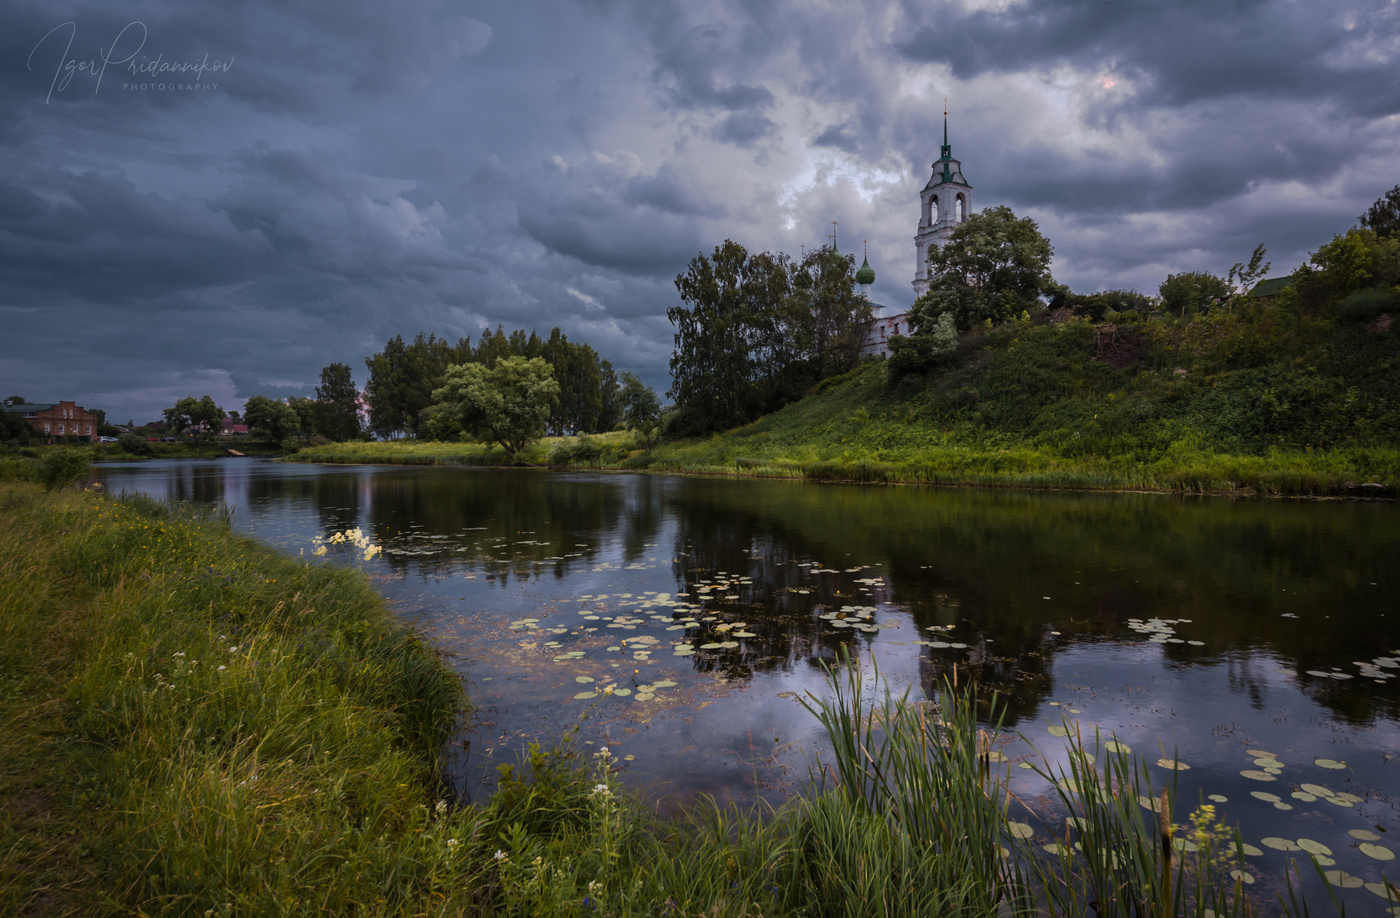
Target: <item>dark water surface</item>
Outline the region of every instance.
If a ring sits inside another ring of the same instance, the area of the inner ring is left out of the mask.
[[[327,544],[325,560],[363,566],[400,611],[449,651],[479,710],[458,758],[459,779],[469,794],[487,793],[496,762],[511,761],[529,740],[552,741],[576,726],[580,742],[609,745],[636,785],[668,802],[703,793],[734,800],[781,799],[793,792],[822,751],[821,731],[796,699],[808,690],[824,696],[823,669],[845,647],[898,691],[930,696],[945,674],[999,689],[1010,701],[1005,727],[1055,762],[1065,742],[1048,731],[1066,720],[1113,735],[1152,762],[1179,755],[1177,822],[1206,796],[1260,853],[1245,866],[1265,883],[1278,883],[1289,855],[1263,841],[1314,839],[1331,851],[1322,864],[1374,884],[1400,861],[1377,859],[1400,849],[1400,730],[1400,507],[1392,503],[1223,500],[1152,495],[955,490],[534,471],[307,465],[233,459],[103,465],[98,471],[108,488],[234,507],[234,526],[291,553],[314,557],[319,541],[356,528],[383,552],[369,559],[349,543]],[[1049,789],[1033,771],[1015,767],[1033,752],[1018,738],[1003,747],[1018,794],[1033,801]],[[1359,887],[1347,894],[1354,913],[1379,912],[1382,902]],[[1170,772],[1154,764],[1149,769],[1159,786]]]

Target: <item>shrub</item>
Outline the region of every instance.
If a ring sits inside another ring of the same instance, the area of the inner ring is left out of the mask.
[[[56,447],[45,452],[39,459],[36,470],[37,479],[49,490],[67,486],[87,474],[91,466],[91,452],[85,449]]]
[[[148,456],[154,453],[151,443],[144,438],[130,432],[119,435],[118,444],[121,449],[132,455]]]

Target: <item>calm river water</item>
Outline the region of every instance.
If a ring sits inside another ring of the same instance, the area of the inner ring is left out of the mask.
[[[1018,794],[1035,801],[1048,787],[1020,762],[1062,756],[1064,741],[1049,732],[1067,721],[1110,733],[1152,762],[1179,755],[1177,821],[1208,797],[1259,851],[1246,866],[1265,883],[1279,883],[1292,844],[1309,839],[1327,848],[1321,864],[1374,885],[1384,873],[1397,880],[1400,780],[1400,505],[1377,502],[1252,501],[1142,495],[927,489],[540,471],[308,465],[232,459],[103,465],[97,472],[108,488],[234,508],[234,526],[288,552],[313,557],[318,541],[357,528],[384,552],[368,561],[346,543],[329,544],[325,562],[362,565],[399,610],[449,653],[478,710],[456,754],[458,779],[470,796],[488,792],[494,769],[535,739],[548,743],[577,727],[579,743],[610,745],[635,785],[669,802],[704,793],[729,800],[782,799],[794,791],[820,757],[824,738],[797,698],[825,692],[823,669],[847,648],[898,691],[923,696],[955,671],[1009,697],[1006,755]],[[1369,914],[1383,903],[1357,887],[1352,909]],[[1169,773],[1155,764],[1148,768],[1159,787]]]

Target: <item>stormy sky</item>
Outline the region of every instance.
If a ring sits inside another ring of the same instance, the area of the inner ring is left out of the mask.
[[[1400,180],[1400,4],[1393,0],[1075,0],[870,0],[544,0],[513,2],[8,2],[0,12],[0,395],[76,402],[141,422],[190,393],[238,410],[250,395],[310,395],[323,365],[347,362],[362,386],[365,358],[395,334],[472,335],[488,327],[560,329],[665,392],[675,277],[692,257],[731,237],[751,249],[790,252],[823,244],[836,220],[839,248],[859,253],[868,239],[877,303],[902,309],[912,300],[917,195],[938,155],[946,96],[953,150],[973,188],[973,209],[1004,204],[1036,220],[1055,248],[1054,276],[1078,292],[1124,287],[1153,293],[1169,272],[1227,269],[1265,243],[1276,275],[1288,272]]]

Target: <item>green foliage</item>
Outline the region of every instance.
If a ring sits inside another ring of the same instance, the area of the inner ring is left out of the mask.
[[[1048,269],[1053,249],[1031,218],[1017,218],[1009,207],[988,208],[955,226],[946,245],[931,252],[929,262],[932,280],[928,291],[912,306],[911,323],[916,335],[930,329],[940,314],[951,313],[962,333],[985,322],[1001,323],[1040,305],[1042,296],[1054,294],[1056,287]]]
[[[629,372],[624,372],[621,377],[621,387],[619,395],[623,422],[628,429],[643,430],[652,428],[659,422],[661,411],[660,402],[654,390],[644,384],[639,377]]]
[[[425,914],[427,905],[474,887],[458,843],[472,837],[473,813],[438,807],[441,749],[463,703],[459,681],[431,649],[396,621],[364,577],[351,569],[301,563],[231,534],[222,519],[191,515],[147,499],[117,501],[77,492],[48,494],[14,484],[1,486],[0,665],[45,704],[0,693],[0,808],[7,816],[0,824],[0,913],[28,914],[36,901],[55,914]],[[43,807],[13,804],[43,799]]]
[[[1371,205],[1367,212],[1359,218],[1361,226],[1376,234],[1380,238],[1400,236],[1400,185],[1397,185]]]
[[[467,431],[478,439],[499,443],[513,459],[528,442],[544,434],[551,406],[559,396],[560,385],[553,379],[553,369],[541,358],[508,357],[499,359],[491,369],[476,363],[449,367],[444,385],[432,394],[444,417],[443,424]]]
[[[36,435],[34,430],[28,422],[18,413],[0,409],[0,442],[31,439]]]
[[[1340,314],[1351,321],[1368,322],[1385,313],[1392,313],[1400,311],[1400,288],[1391,288],[1373,287],[1354,292],[1341,303]]]
[[[92,451],[87,448],[54,447],[42,451],[35,467],[35,477],[48,491],[69,486],[86,476],[91,469],[92,459]]]
[[[349,365],[339,363],[332,363],[322,369],[316,393],[318,408],[316,431],[323,436],[335,442],[353,440],[359,436],[361,427],[359,414],[358,395]]]
[[[870,302],[855,292],[853,259],[827,247],[813,252],[796,264],[786,254],[751,253],[728,239],[709,256],[697,255],[674,281],[683,304],[668,309],[667,316],[676,327],[675,348],[671,361],[673,412],[667,429],[676,434],[712,432],[741,424],[796,399],[821,379],[844,372],[857,362],[863,327],[871,320]]]
[[[153,454],[153,445],[143,437],[129,432],[121,434],[118,438],[118,445],[124,451],[133,456],[148,456]]]
[[[252,436],[264,442],[279,444],[296,437],[301,432],[301,418],[295,408],[289,404],[260,395],[256,395],[249,398],[245,404],[243,416]]]
[[[1168,313],[1183,319],[1189,314],[1195,315],[1204,313],[1213,307],[1226,301],[1232,290],[1226,280],[1208,272],[1184,272],[1179,274],[1169,275],[1159,288],[1163,309]]]
[[[201,433],[208,434],[216,434],[220,432],[224,411],[216,405],[211,396],[206,395],[199,399],[189,396],[177,401],[175,405],[162,411],[164,422],[177,436],[188,430],[197,436]]]

